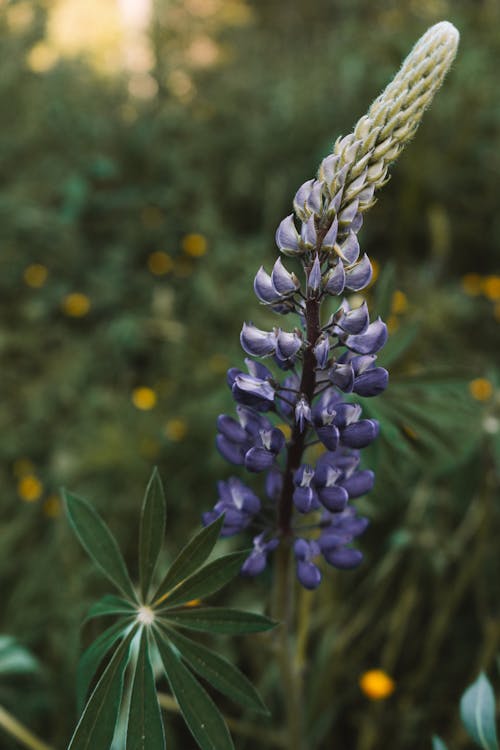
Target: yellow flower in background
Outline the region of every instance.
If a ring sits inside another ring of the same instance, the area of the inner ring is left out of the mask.
[[[26,502],[34,502],[38,500],[42,494],[43,490],[43,486],[39,479],[33,474],[27,474],[20,479],[17,486],[17,490],[20,498]]]
[[[89,297],[83,293],[75,292],[65,296],[62,302],[62,310],[67,316],[76,318],[85,316],[89,312],[91,305]]]
[[[46,516],[50,518],[55,518],[61,515],[62,510],[60,498],[57,494],[52,494],[43,502],[43,511]]]
[[[291,428],[288,424],[284,423],[281,423],[275,426],[284,434],[286,440],[289,440],[291,437]]]
[[[147,263],[148,263],[148,267],[151,273],[155,275],[163,275],[168,273],[174,268],[174,262],[170,255],[162,251],[155,251],[149,255]]]
[[[230,362],[228,357],[224,354],[216,353],[211,356],[208,361],[208,366],[211,371],[218,374],[224,374],[227,370],[229,366]]]
[[[473,380],[469,384],[469,390],[473,398],[479,401],[486,401],[492,396],[493,392],[493,385],[488,379],[484,378],[478,378]]]
[[[157,402],[157,396],[155,391],[151,388],[145,386],[141,386],[134,389],[132,393],[132,401],[135,407],[141,410],[147,411],[153,409]]]
[[[398,318],[394,315],[390,315],[386,322],[388,332],[391,334],[398,330],[398,329],[400,325]]]
[[[392,299],[391,312],[396,315],[404,313],[408,308],[408,300],[406,294],[400,290],[396,290],[393,295]]]
[[[33,288],[41,288],[45,283],[48,275],[48,271],[46,267],[40,264],[30,264],[25,270],[23,276],[25,284]]]
[[[360,690],[371,700],[382,700],[390,696],[394,691],[396,686],[394,681],[384,670],[377,669],[367,671],[361,675],[359,682]]]
[[[174,442],[178,442],[182,441],[185,437],[188,430],[186,422],[180,418],[173,418],[168,420],[163,431],[168,439]]]
[[[461,280],[463,291],[470,296],[477,296],[481,294],[482,290],[482,279],[480,275],[476,273],[468,273],[463,276]]]
[[[486,297],[492,301],[500,301],[500,276],[492,275],[483,279],[482,285],[482,289],[483,293]]]
[[[192,257],[199,257],[204,255],[207,251],[207,239],[201,234],[192,233],[185,235],[182,241],[183,252]]]

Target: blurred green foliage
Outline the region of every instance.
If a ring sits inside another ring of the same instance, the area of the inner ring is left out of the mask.
[[[100,504],[131,561],[134,557],[135,503],[153,464],[158,464],[167,489],[171,526],[182,536],[214,501],[216,480],[230,472],[213,448],[216,414],[231,407],[224,370],[243,361],[237,338],[243,317],[265,326],[274,320],[256,304],[251,283],[258,267],[275,259],[273,233],[300,182],[310,177],[338,134],[347,133],[390,77],[421,31],[442,17],[454,22],[463,35],[456,65],[361,231],[362,246],[382,269],[370,302],[390,320],[393,336],[384,355],[391,364],[392,386],[378,404],[365,403],[382,420],[382,436],[369,459],[377,468],[377,491],[360,504],[373,521],[362,543],[368,562],[355,574],[330,574],[311,606],[311,658],[308,710],[317,746],[378,750],[388,745],[406,750],[425,748],[433,730],[455,748],[468,747],[455,718],[455,701],[480,668],[490,668],[499,648],[498,486],[500,459],[498,355],[500,227],[497,199],[500,176],[500,114],[496,61],[500,53],[498,0],[315,0],[258,0],[207,3],[213,13],[193,12],[200,3],[157,0],[150,30],[153,65],[147,81],[154,96],[133,96],[129,72],[105,73],[83,57],[58,57],[51,66],[33,65],[33,50],[44,44],[50,5],[26,0],[0,3],[0,243],[1,444],[0,632],[14,635],[35,653],[46,671],[39,700],[26,699],[17,713],[56,747],[64,747],[75,721],[74,681],[82,615],[101,585],[59,515],[58,492],[62,484]],[[233,656],[260,686],[267,703],[280,713],[269,656],[253,654],[249,638]],[[396,679],[397,690],[386,703],[370,704],[356,684],[361,673],[376,666],[386,670]],[[218,46],[215,64],[195,64],[186,53],[201,35]],[[266,595],[266,579],[234,588],[233,605],[250,605]],[[23,24],[12,21],[21,6],[28,9]],[[97,626],[88,625],[81,638],[87,643]],[[241,737],[238,748],[252,747],[252,741]],[[16,747],[2,736],[1,747]]]

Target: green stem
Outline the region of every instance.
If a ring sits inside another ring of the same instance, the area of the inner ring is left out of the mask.
[[[37,737],[5,709],[4,707],[0,706],[0,727],[4,729],[9,735],[13,737],[23,745],[31,750],[54,750],[51,747]]]

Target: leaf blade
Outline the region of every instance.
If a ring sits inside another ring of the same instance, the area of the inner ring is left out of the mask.
[[[122,622],[118,622],[105,630],[84,652],[81,656],[78,664],[76,681],[77,701],[78,708],[80,712],[83,708],[90,683],[104,657],[111,649],[121,635],[125,634],[130,625]]]
[[[109,750],[113,736],[116,723],[123,689],[123,682],[124,672],[128,661],[130,644],[138,628],[133,628],[117,649],[87,703],[70,742],[68,750]]]
[[[92,506],[85,499],[64,491],[68,518],[81,544],[94,562],[112,583],[127,596],[136,601],[134,589],[116,540],[107,526]]]
[[[167,573],[154,595],[153,600],[156,602],[167,594],[171,589],[198,569],[205,561],[212,551],[220,534],[223,522],[223,515],[208,526],[204,528],[193,537],[187,545],[180,552],[174,560]]]
[[[155,468],[147,486],[141,512],[139,536],[139,570],[141,591],[144,602],[146,600],[155,568],[164,538],[166,518],[166,505],[163,487],[158,470]]]
[[[151,664],[149,653],[147,630],[143,628],[141,635],[140,644],[134,671],[127,729],[126,750],[165,750],[164,728],[157,696],[154,676]]]
[[[249,551],[242,551],[225,555],[208,564],[186,579],[169,595],[165,604],[166,608],[177,606],[193,600],[206,597],[220,589],[237,575],[244,561],[248,557]]]
[[[184,661],[198,674],[216,689],[245,708],[269,715],[269,711],[258,692],[245,675],[235,666],[225,659],[204,646],[170,629],[167,631],[169,639],[179,651]]]
[[[155,639],[171,690],[178,704],[185,721],[191,733],[202,750],[234,750],[234,745],[222,715],[210,697],[184,665],[166,638],[157,630]]]
[[[432,739],[432,750],[447,750],[447,748],[443,741],[437,736],[435,734]]]
[[[477,744],[485,750],[498,750],[498,742],[495,721],[495,699],[492,687],[486,675],[482,672],[477,679],[463,694],[460,703],[460,712],[462,720],[468,733]]]
[[[92,605],[89,609],[84,622],[86,622],[94,618],[111,615],[132,615],[136,612],[136,608],[126,599],[113,595],[106,595]]]
[[[165,610],[169,622],[179,627],[200,632],[206,632],[218,634],[235,635],[260,632],[266,631],[276,627],[277,623],[262,615],[254,613],[233,609],[218,607],[204,607],[200,608],[193,608],[177,611]],[[163,611],[161,610],[157,613],[161,615]]]

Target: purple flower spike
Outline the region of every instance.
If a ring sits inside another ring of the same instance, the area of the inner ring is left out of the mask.
[[[254,279],[254,291],[258,299],[262,302],[267,304],[271,304],[279,301],[282,295],[277,291],[272,282],[271,277],[261,266]]]
[[[354,266],[346,271],[346,287],[353,291],[359,291],[365,288],[370,283],[373,273],[372,265],[368,257],[365,253],[358,263]]]
[[[342,260],[339,259],[334,268],[329,271],[325,281],[324,288],[327,293],[334,296],[338,296],[343,292],[345,285],[345,278],[346,276]]]
[[[294,544],[294,550],[297,563],[296,571],[299,582],[307,589],[313,590],[317,588],[321,582],[322,577],[321,572],[317,566],[311,560],[318,556],[321,551],[318,544],[314,541],[308,541],[299,537]]]
[[[319,290],[321,283],[321,269],[318,255],[316,255],[313,265],[309,273],[307,283],[307,287],[309,291],[316,292]]]
[[[303,243],[307,249],[311,249],[315,247],[317,242],[317,235],[316,231],[314,215],[311,215],[306,222],[302,224],[301,234],[301,238]]]
[[[360,354],[374,354],[383,347],[387,340],[387,328],[384,322],[380,319],[371,323],[363,334],[357,335],[351,335],[346,338],[345,343],[348,348]]]
[[[274,265],[271,277],[272,287],[281,295],[289,295],[295,293],[300,287],[300,283],[296,275],[287,271],[279,258]]]
[[[293,214],[289,214],[280,224],[276,232],[275,238],[277,246],[283,254],[292,256],[302,253],[299,245],[300,237],[295,226]]]

